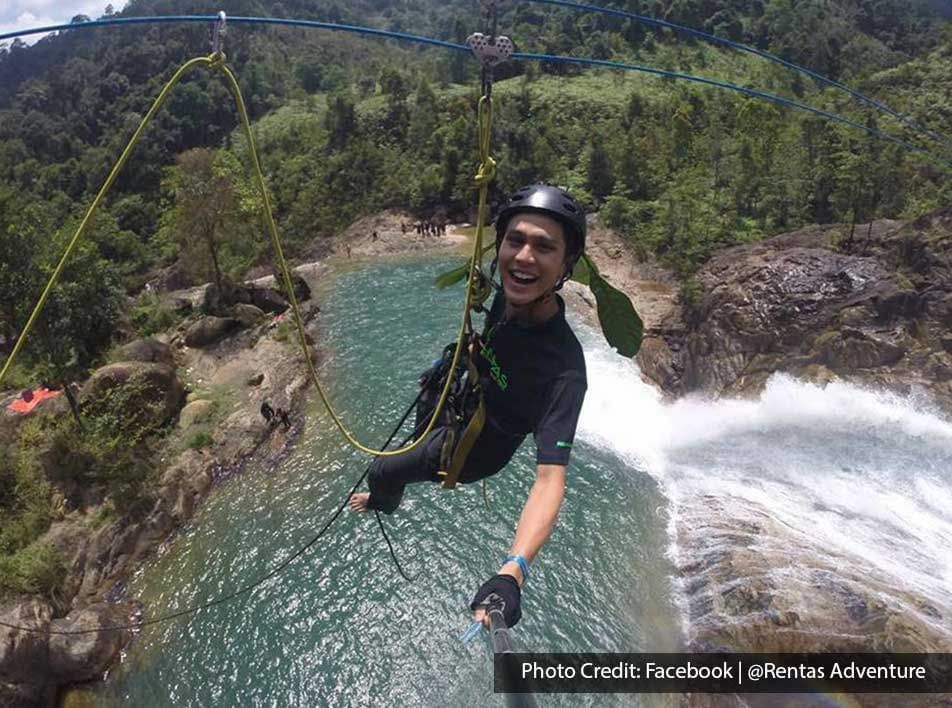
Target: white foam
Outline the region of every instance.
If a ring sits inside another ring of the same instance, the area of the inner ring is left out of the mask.
[[[643,381],[636,365],[609,351],[598,334],[583,329],[589,386],[579,425],[579,439],[607,450],[655,477],[672,502],[672,512],[702,495],[714,495],[736,505],[746,500],[766,509],[772,517],[829,551],[853,558],[857,566],[874,568],[900,587],[915,590],[952,609],[952,424],[927,409],[919,400],[836,382],[821,388],[780,374],[772,377],[757,400],[686,398],[667,404],[653,386]],[[672,539],[671,555],[678,556]]]

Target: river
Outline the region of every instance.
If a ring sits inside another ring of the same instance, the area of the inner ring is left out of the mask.
[[[569,313],[586,353],[589,385],[559,524],[533,568],[515,638],[519,649],[535,651],[673,651],[689,629],[676,578],[676,527],[681,510],[700,497],[720,496],[730,504],[757,503],[783,522],[902,586],[912,587],[948,615],[952,608],[952,480],[952,426],[915,402],[835,384],[823,389],[776,376],[758,401],[688,399],[666,404],[633,366],[610,351],[599,333]],[[531,436],[507,469],[489,481],[489,510],[477,485],[446,493],[433,485],[411,486],[398,513],[384,520],[412,583],[398,575],[372,516],[346,514],[309,553],[249,595],[192,617],[143,629],[95,697],[102,706],[479,706],[504,704],[492,691],[491,650],[485,637],[467,649],[457,639],[468,623],[467,605],[478,585],[499,567],[533,477]],[[130,594],[146,602],[147,616],[166,613],[228,592],[270,569],[310,537],[336,508],[367,460],[343,445],[314,396],[303,435],[288,458],[272,469],[249,468],[220,485],[195,518],[129,585]],[[326,359],[319,372],[348,427],[362,440],[380,444],[414,395],[417,376],[456,334],[462,290],[436,291],[431,282],[455,261],[420,257],[370,263],[338,272],[319,296]],[[667,706],[665,697],[628,695],[543,696],[541,706]]]

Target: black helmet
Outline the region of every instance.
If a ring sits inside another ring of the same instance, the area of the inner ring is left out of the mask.
[[[558,220],[565,227],[567,239],[566,251],[570,266],[574,264],[585,250],[586,232],[586,223],[584,209],[567,191],[559,187],[542,184],[534,184],[522,188],[515,192],[500,212],[496,220],[496,241],[497,251],[505,234],[508,223],[515,214],[526,211],[542,213]]]

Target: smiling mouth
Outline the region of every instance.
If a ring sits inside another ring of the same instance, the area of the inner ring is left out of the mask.
[[[519,271],[510,270],[508,273],[511,280],[520,285],[530,285],[536,282],[539,278],[533,275]]]

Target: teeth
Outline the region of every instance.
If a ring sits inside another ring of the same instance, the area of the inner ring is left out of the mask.
[[[526,282],[530,282],[536,280],[536,276],[519,271],[510,271],[511,276],[515,279],[521,281]]]

